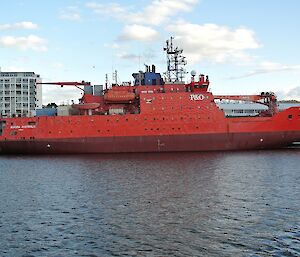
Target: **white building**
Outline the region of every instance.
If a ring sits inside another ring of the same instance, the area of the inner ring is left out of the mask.
[[[36,82],[41,82],[40,75],[36,74],[33,72],[0,72],[0,115],[9,117],[18,116],[32,116],[37,108],[42,108],[42,90],[40,85],[36,85]]]

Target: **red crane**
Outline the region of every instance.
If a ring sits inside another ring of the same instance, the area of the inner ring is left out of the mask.
[[[91,86],[91,84],[92,83],[83,81],[81,82],[42,82],[38,83],[38,82],[35,84],[44,85],[58,85],[62,87],[65,86],[74,86],[79,89],[83,91],[85,90],[79,87],[80,86]]]
[[[252,102],[265,105],[269,108],[267,112],[268,113],[263,113],[263,115],[271,115],[271,116],[278,112],[278,107],[276,95],[272,92],[263,92],[259,95],[214,95],[215,100],[216,99],[223,100],[230,100],[245,101]]]

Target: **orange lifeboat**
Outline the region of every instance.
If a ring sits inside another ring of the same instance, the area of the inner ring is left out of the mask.
[[[133,101],[135,98],[135,94],[131,92],[125,91],[109,91],[104,95],[104,99],[106,102],[123,103],[127,103]]]

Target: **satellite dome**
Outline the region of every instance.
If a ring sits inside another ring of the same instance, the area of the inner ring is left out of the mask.
[[[196,71],[194,70],[192,70],[191,73],[192,76],[196,76]]]

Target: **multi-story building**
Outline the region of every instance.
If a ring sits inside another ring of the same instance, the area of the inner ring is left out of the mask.
[[[14,116],[31,116],[37,108],[42,108],[42,90],[40,85],[36,85],[36,82],[41,82],[40,75],[36,74],[33,72],[0,72],[0,114],[3,116],[13,117]]]

